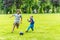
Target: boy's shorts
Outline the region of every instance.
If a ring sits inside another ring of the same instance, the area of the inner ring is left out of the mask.
[[[14,24],[15,26],[19,27],[19,22],[15,21]]]
[[[14,25],[19,26],[19,23],[14,23]]]

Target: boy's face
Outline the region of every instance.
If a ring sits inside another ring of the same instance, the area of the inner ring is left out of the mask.
[[[19,12],[16,13],[19,14]]]
[[[34,16],[30,16],[30,19],[34,18],[32,17]]]

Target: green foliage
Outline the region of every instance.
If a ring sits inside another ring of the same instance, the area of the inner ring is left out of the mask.
[[[51,3],[51,0],[12,0],[14,1],[10,0],[11,1],[12,1],[11,5],[5,9],[7,10],[8,9],[13,11],[12,14],[14,11],[15,10],[16,12],[16,9],[21,9],[23,13],[33,13],[34,9],[37,9],[38,13],[43,13],[44,12],[44,8],[49,5],[53,13],[54,10],[54,13],[56,9],[59,11],[60,9],[57,8],[54,8],[53,4],[52,6],[53,3]],[[3,9],[4,9],[3,0],[0,0],[0,10]],[[60,8],[60,6],[58,7]],[[60,4],[60,1],[59,2]],[[11,9],[9,9],[9,8],[10,8]],[[50,9],[49,8],[49,10],[50,10]]]

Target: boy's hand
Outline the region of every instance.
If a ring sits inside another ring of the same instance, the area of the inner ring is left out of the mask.
[[[31,22],[29,21],[31,20],[27,19],[28,22]]]
[[[13,15],[10,17],[8,18],[11,18],[13,17]]]

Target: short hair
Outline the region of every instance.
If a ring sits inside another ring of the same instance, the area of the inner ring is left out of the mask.
[[[17,9],[16,12],[19,12],[21,10]]]
[[[21,11],[22,10],[18,9],[15,11],[21,13]]]
[[[33,17],[32,14],[31,17]]]

